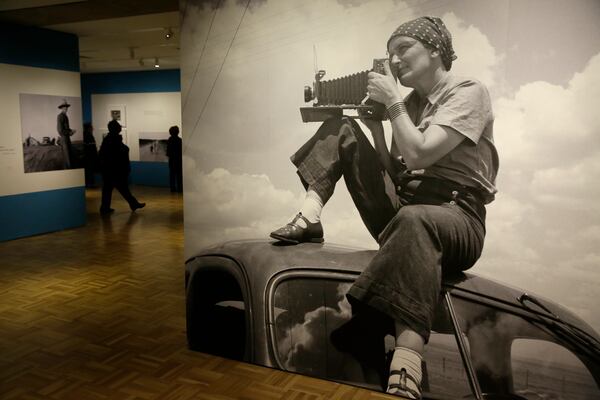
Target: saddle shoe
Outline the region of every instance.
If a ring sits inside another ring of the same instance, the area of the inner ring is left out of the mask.
[[[323,234],[323,230],[321,222],[312,223],[300,213],[298,213],[291,222],[280,228],[270,233],[270,237],[286,243],[297,244],[304,242],[321,243],[324,241]],[[297,224],[298,219],[302,219],[306,224],[306,228],[303,227]]]

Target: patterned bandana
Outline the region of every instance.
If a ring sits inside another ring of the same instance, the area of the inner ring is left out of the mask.
[[[452,65],[452,61],[456,59],[452,45],[452,38],[450,33],[441,19],[436,17],[421,17],[405,23],[399,26],[392,34],[387,43],[388,48],[391,40],[396,37],[401,36],[406,36],[414,38],[424,44],[437,49],[440,53],[445,68],[449,71]]]

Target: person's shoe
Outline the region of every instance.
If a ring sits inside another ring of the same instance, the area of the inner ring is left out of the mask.
[[[403,367],[400,371],[394,370],[390,371],[390,377],[386,393],[410,399],[421,400],[421,392],[420,383],[406,371]],[[398,383],[391,383],[396,382]]]
[[[145,207],[146,203],[138,203],[131,206],[130,205],[131,211],[136,211],[134,210],[140,209]]]
[[[390,364],[390,371],[388,380],[387,393],[410,399],[419,400],[421,399],[423,371],[423,360],[421,354],[411,349],[400,346],[396,346]]]
[[[105,215],[112,213],[115,211],[113,208],[100,208],[100,214]]]
[[[300,213],[298,213],[291,222],[280,228],[270,233],[270,237],[288,243],[296,244],[304,242],[322,243],[324,241],[323,234],[323,230],[321,222],[312,223]],[[307,227],[305,228],[297,224],[298,219],[302,219],[306,224]]]

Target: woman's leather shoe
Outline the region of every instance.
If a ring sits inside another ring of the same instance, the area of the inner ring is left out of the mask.
[[[321,222],[312,223],[300,213],[298,213],[291,222],[280,228],[270,233],[270,237],[284,242],[296,244],[306,242],[322,243],[324,241],[323,236],[323,230]],[[296,223],[297,219],[302,219],[306,224],[306,229]]]

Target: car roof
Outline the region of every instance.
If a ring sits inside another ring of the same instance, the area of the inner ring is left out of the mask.
[[[271,278],[279,273],[301,269],[342,272],[358,274],[364,270],[377,251],[327,243],[304,243],[297,245],[289,245],[265,239],[266,240],[240,240],[221,243],[205,249],[192,258],[188,262],[197,257],[210,256],[223,256],[234,260],[243,267],[253,286],[264,289]],[[600,336],[584,321],[569,310],[553,301],[524,290],[468,272],[456,276],[444,278],[443,286],[455,293],[473,294],[520,308],[524,305],[519,299],[525,293],[532,297],[563,321],[575,326],[594,336],[595,340],[600,340]],[[529,309],[547,315],[542,309],[528,302]]]

